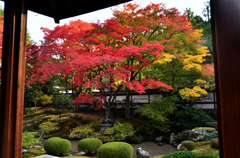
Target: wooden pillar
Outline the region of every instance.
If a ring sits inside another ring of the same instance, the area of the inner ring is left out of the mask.
[[[219,125],[220,155],[220,157],[228,158],[232,158],[240,156],[240,71],[240,28],[240,2],[236,0],[211,0],[213,27],[212,25],[213,35],[214,53],[215,71],[216,85],[218,121]]]
[[[26,36],[26,11],[24,7],[24,0],[5,0],[4,25],[3,49],[2,68],[1,93],[0,118],[0,158],[21,158],[22,138],[23,109],[24,99],[24,89],[25,67],[25,58]]]

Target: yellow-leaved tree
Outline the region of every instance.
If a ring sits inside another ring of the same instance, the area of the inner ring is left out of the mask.
[[[173,87],[174,91],[172,92],[178,92],[182,99],[189,99],[192,97],[198,97],[209,94],[205,89],[209,82],[208,78],[203,76],[203,72],[205,72],[203,68],[205,57],[210,56],[209,52],[206,46],[203,46],[204,41],[201,40],[202,34],[202,29],[194,29],[189,22],[190,29],[186,32],[180,32],[171,36],[165,43],[165,47],[163,55],[164,57],[154,62],[151,68],[145,71],[145,75],[150,75],[156,78]]]

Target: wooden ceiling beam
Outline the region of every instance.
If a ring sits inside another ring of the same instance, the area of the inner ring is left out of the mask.
[[[36,1],[30,0],[26,0],[27,9],[53,18],[56,19],[60,20],[62,19],[71,17],[76,16],[94,11],[102,9],[130,1],[131,0],[101,0],[103,1],[95,0],[34,0]]]

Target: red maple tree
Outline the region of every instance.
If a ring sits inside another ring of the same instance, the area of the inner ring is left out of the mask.
[[[45,40],[39,48],[40,57],[39,55],[38,60],[42,64],[37,73],[32,77],[40,81],[45,81],[50,75],[59,75],[66,78],[70,86],[75,87],[79,90],[79,95],[75,99],[75,103],[84,102],[91,103],[95,102],[100,107],[104,105],[106,112],[106,116],[110,117],[110,106],[115,102],[117,93],[123,88],[125,87],[130,90],[133,90],[139,93],[144,93],[146,88],[164,87],[168,89],[172,88],[152,78],[146,78],[140,81],[135,79],[140,72],[145,67],[149,67],[154,60],[163,57],[159,54],[163,51],[163,46],[156,41],[134,46],[131,42],[133,32],[137,32],[139,34],[149,30],[146,26],[141,26],[135,29],[121,25],[117,21],[107,20],[103,23],[90,24],[87,30],[81,29],[84,25],[79,25],[80,28],[75,29],[76,25],[72,26],[73,22],[68,25],[59,26],[52,30],[44,29],[45,35]],[[95,97],[92,93],[93,88],[99,90],[100,95]]]

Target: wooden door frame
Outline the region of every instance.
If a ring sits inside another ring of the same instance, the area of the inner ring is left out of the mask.
[[[21,158],[22,144],[23,113],[24,101],[25,70],[26,34],[27,12],[24,4],[24,0],[9,0],[5,1],[4,22],[4,29],[2,59],[2,68],[1,91],[0,121],[1,126],[0,131],[0,158]]]
[[[240,83],[240,72],[239,74],[240,66],[240,8],[239,10],[240,3],[235,0],[212,0],[211,3],[212,24],[215,71],[216,85],[217,107],[220,149],[220,157],[230,158],[240,155]],[[4,34],[2,69],[1,94],[0,117],[0,158],[21,158],[22,119],[23,117],[24,78],[25,70],[25,52],[26,30],[26,11],[24,7],[24,0],[5,0]]]

